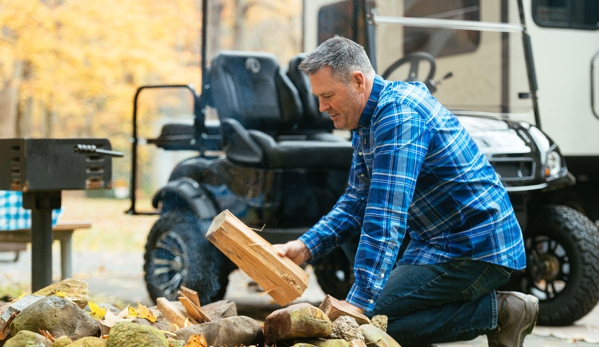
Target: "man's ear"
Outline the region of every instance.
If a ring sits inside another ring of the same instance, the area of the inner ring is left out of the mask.
[[[365,87],[366,79],[364,74],[360,71],[354,71],[351,76],[351,83],[357,88],[358,92],[363,92],[365,91]]]

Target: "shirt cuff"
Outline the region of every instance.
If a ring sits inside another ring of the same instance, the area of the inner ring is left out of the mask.
[[[322,256],[323,250],[322,242],[320,242],[319,238],[316,233],[309,230],[297,239],[305,244],[309,252],[311,257],[307,262],[308,264],[312,264],[319,260]]]
[[[380,292],[371,289],[359,287],[355,282],[347,296],[346,301],[351,304],[356,306],[366,311],[371,311],[374,309],[377,300],[380,295]]]

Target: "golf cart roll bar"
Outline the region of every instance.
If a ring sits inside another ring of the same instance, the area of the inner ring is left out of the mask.
[[[591,94],[591,108],[594,115],[599,119],[599,114],[595,107],[596,106],[595,101],[595,78],[594,74],[595,70],[595,62],[599,57],[599,50],[597,50],[597,51],[593,56],[591,60],[590,78],[591,86],[590,90]]]
[[[133,106],[132,129],[132,137],[129,139],[132,145],[130,189],[130,196],[131,206],[126,212],[127,214],[136,215],[155,215],[160,213],[156,211],[146,212],[141,212],[136,210],[137,168],[137,150],[138,145],[147,143],[147,140],[139,137],[138,132],[137,119],[138,121],[138,100],[142,91],[146,89],[171,88],[182,88],[187,89],[192,93],[194,105],[195,126],[199,134],[204,133],[205,129],[203,114],[199,108],[198,96],[193,85],[189,84],[178,84],[176,85],[148,85],[139,87],[135,93]]]

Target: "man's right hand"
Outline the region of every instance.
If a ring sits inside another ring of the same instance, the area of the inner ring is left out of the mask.
[[[277,252],[278,255],[282,257],[287,257],[291,259],[295,263],[299,266],[311,258],[310,252],[306,246],[303,242],[298,240],[293,240],[295,241],[290,241],[284,244],[274,244],[273,246]]]

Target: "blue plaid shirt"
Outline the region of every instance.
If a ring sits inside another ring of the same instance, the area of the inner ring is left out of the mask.
[[[8,230],[31,229],[31,210],[24,209],[22,206],[22,193],[19,191],[0,191],[0,230]],[[52,211],[52,225],[55,226],[59,218],[62,214],[62,209]]]
[[[462,259],[470,259],[496,264],[518,270],[526,267],[523,239],[508,196],[493,168],[457,119],[431,95],[422,83],[389,82],[376,75],[370,98],[360,118],[360,126],[353,131],[352,143],[354,152],[347,190],[330,212],[300,238],[310,250],[312,263],[352,237],[359,235],[359,243],[354,265],[355,282],[346,299],[350,303],[367,310],[373,309],[395,263],[400,246],[407,232],[412,240],[398,264],[436,264]]]

